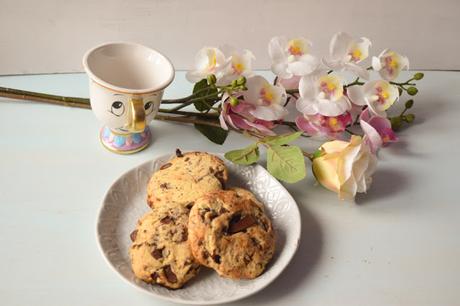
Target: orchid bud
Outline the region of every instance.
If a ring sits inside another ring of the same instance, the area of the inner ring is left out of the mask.
[[[239,100],[236,98],[232,96],[231,98],[230,96],[230,102],[231,106],[237,106],[239,104]]]
[[[237,81],[237,85],[240,85],[241,86],[246,84],[246,78],[243,76],[242,76],[238,78]]]
[[[415,73],[413,77],[414,80],[419,80],[423,79],[424,75],[424,73],[418,72],[419,73]]]
[[[412,100],[408,100],[405,104],[405,108],[409,109],[412,108],[413,104],[414,104],[414,100],[410,99]]]
[[[237,81],[238,80],[233,80],[231,83],[231,85],[233,88],[238,86]]]
[[[390,118],[391,126],[393,130],[398,130],[401,126],[402,121],[400,116],[396,117],[394,117]]]
[[[216,81],[216,76],[213,74],[207,76],[207,81],[208,85],[213,85],[215,84],[217,80]]]
[[[418,93],[418,89],[415,87],[410,87],[407,89],[407,93],[412,96],[416,95]]]
[[[415,117],[415,115],[413,114],[409,114],[405,115],[405,118],[404,118],[407,123],[412,123],[414,121]]]

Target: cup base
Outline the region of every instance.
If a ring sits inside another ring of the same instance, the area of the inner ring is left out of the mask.
[[[103,146],[110,151],[119,154],[130,154],[138,152],[146,148],[150,144],[151,140],[151,135],[150,128],[147,126],[143,132],[137,133],[129,133],[123,134],[115,132],[106,126],[103,126],[100,131],[100,140]]]

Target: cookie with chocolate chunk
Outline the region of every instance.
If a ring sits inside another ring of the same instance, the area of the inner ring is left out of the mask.
[[[203,152],[190,152],[182,154],[178,149],[176,156],[163,165],[158,171],[154,173],[149,182],[147,188],[147,203],[151,208],[163,205],[170,206],[178,205],[189,208],[193,205],[195,200],[205,194],[212,191],[221,190],[228,178],[228,171],[223,161],[214,155]]]
[[[137,228],[130,235],[133,242],[129,252],[132,269],[136,277],[148,283],[154,283],[162,285],[166,287],[176,289],[181,287],[198,273],[199,269],[199,265],[192,255],[188,242],[188,216],[189,210],[180,206],[175,207],[161,207],[144,215],[138,222]]]
[[[263,204],[259,202],[251,192],[240,188],[229,190],[223,190],[210,193],[196,200],[189,217],[189,243],[193,254],[198,262],[217,271],[219,275],[234,279],[253,279],[261,274],[272,257],[275,249],[275,236],[271,221],[264,212]]]

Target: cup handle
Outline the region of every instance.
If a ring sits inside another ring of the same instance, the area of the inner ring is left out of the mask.
[[[128,110],[128,122],[127,127],[129,131],[134,132],[143,132],[146,126],[145,119],[145,113],[143,101],[142,99],[136,98],[134,98],[134,97],[130,99]]]

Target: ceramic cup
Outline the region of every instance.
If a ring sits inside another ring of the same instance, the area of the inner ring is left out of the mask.
[[[100,132],[100,138],[103,145],[112,152],[127,154],[137,152],[147,147],[151,140],[151,133],[148,125],[158,111],[164,90],[174,79],[174,68],[170,61],[163,55],[157,51],[139,44],[124,42],[104,43],[88,51],[83,58],[83,66],[89,77],[90,95],[90,101],[92,109],[98,120],[102,122],[103,126]]]

